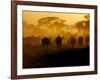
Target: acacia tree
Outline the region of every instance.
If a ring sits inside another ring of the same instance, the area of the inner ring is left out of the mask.
[[[58,17],[44,17],[46,18],[42,18],[38,20],[38,26],[40,26],[44,25],[50,28],[55,27],[59,28],[57,27],[63,27],[67,25],[64,24],[65,20],[63,20]]]
[[[63,20],[58,17],[44,17],[46,18],[42,18],[38,20],[38,27],[40,27],[44,26],[48,28],[49,28],[50,33],[53,32],[55,36],[56,35],[62,34],[62,28],[66,26],[65,22],[64,24],[65,20]]]

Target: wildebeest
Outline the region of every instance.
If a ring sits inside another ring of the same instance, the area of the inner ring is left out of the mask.
[[[44,37],[41,41],[41,45],[44,47],[48,47],[50,44],[50,39],[48,37]]]
[[[89,36],[86,36],[85,39],[85,43],[88,44],[89,44]]]
[[[76,40],[73,36],[70,41],[71,41],[71,45],[74,47],[76,43]]]
[[[62,40],[64,37],[58,36],[58,38],[57,36],[55,40],[57,47],[57,48],[62,45]]]
[[[78,42],[79,46],[82,46],[83,44],[83,37],[81,36],[79,37],[78,38]]]

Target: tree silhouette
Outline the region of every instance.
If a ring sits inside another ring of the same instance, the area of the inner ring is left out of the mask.
[[[67,26],[64,24],[65,20],[63,20],[58,17],[44,17],[46,18],[42,18],[38,20],[38,26],[42,26],[43,25],[50,28],[55,27],[57,28]]]
[[[86,15],[83,17],[87,20],[89,20],[90,16],[88,15],[90,14]]]

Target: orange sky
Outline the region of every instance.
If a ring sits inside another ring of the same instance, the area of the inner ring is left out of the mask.
[[[23,11],[23,21],[25,21],[29,24],[37,25],[37,21],[42,18],[50,16],[48,17],[58,17],[63,20],[66,20],[66,24],[70,25],[74,24],[79,21],[84,20],[84,16],[88,14],[78,14],[72,13],[74,14],[70,13],[60,13],[46,12],[37,12],[27,11]]]
[[[39,37],[48,36],[55,36],[61,34],[66,35],[67,32],[76,33],[80,32],[75,28],[73,27],[75,26],[70,27],[70,29],[65,29],[68,27],[66,26],[65,28],[61,28],[61,26],[59,30],[54,27],[50,28],[46,27],[48,26],[43,26],[38,28],[37,26],[38,24],[38,20],[42,18],[49,17],[58,17],[62,20],[65,20],[65,24],[68,25],[76,25],[74,24],[83,20],[85,20],[84,16],[88,15],[86,14],[82,14],[68,13],[60,13],[46,12],[37,12],[27,11],[23,11],[23,22],[24,20],[23,25],[23,37],[34,36],[41,36]]]

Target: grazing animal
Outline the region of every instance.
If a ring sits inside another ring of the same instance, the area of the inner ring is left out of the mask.
[[[88,44],[89,44],[89,36],[86,36],[85,39],[85,43]]]
[[[65,37],[62,37],[58,36],[58,38],[57,36],[55,40],[57,47],[57,48],[61,46],[62,44],[62,39]]]
[[[46,37],[44,37],[41,42],[41,45],[44,47],[48,47],[50,44],[50,39]]]
[[[76,40],[73,36],[70,41],[71,41],[71,45],[74,47],[76,43]]]
[[[78,42],[79,46],[82,46],[83,44],[83,37],[81,36],[79,37],[78,38]]]

